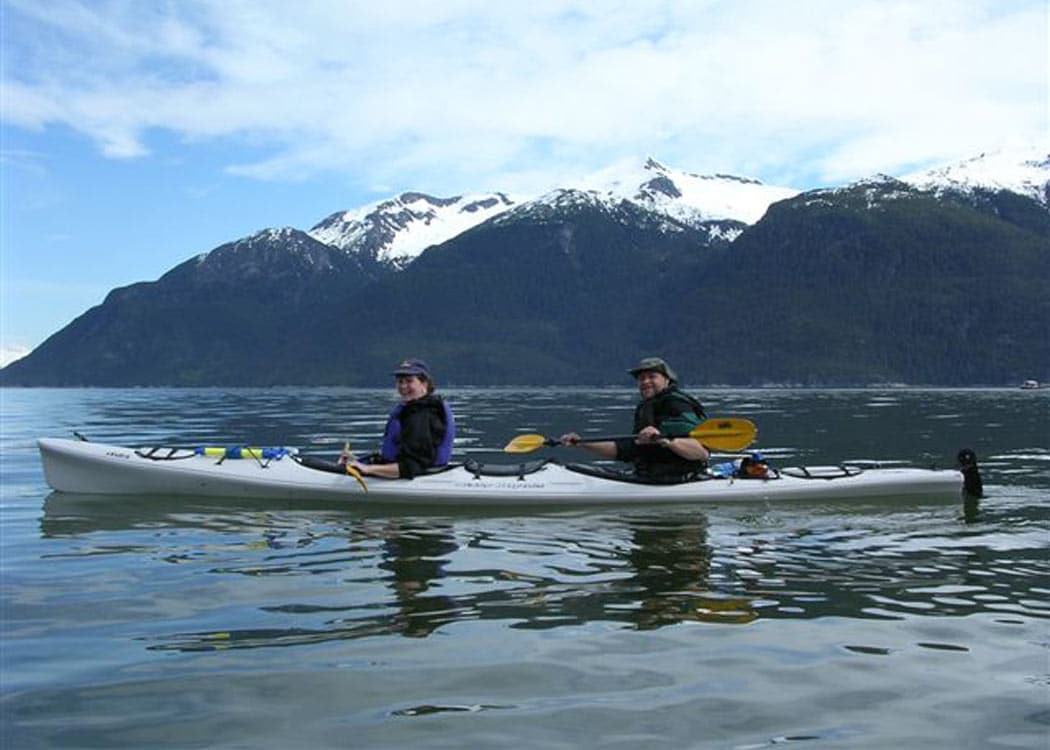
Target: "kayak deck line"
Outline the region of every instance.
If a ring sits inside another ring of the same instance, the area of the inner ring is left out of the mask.
[[[207,455],[175,453],[173,460],[144,457],[138,449],[92,442],[42,437],[37,441],[47,482],[57,492],[100,495],[148,495],[307,500],[346,500],[353,504],[376,503],[459,506],[687,503],[876,498],[961,498],[964,474],[960,471],[900,467],[872,468],[865,466],[787,467],[766,478],[720,477],[706,474],[693,481],[674,484],[655,484],[613,473],[611,469],[591,464],[564,464],[552,459],[502,464],[482,464],[471,459],[408,480],[370,477],[367,494],[338,462],[291,453],[268,460],[228,460]]]

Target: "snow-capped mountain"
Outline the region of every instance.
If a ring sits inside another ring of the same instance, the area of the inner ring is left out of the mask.
[[[497,219],[503,223],[522,217],[557,216],[561,210],[588,206],[601,208],[612,213],[628,207],[632,215],[642,212],[652,219],[647,224],[665,233],[683,231],[683,225],[707,233],[710,238],[731,241],[742,232],[744,226],[757,222],[772,203],[794,196],[799,191],[788,188],[768,186],[756,180],[728,175],[699,175],[674,169],[649,158],[642,162],[637,160],[622,162],[581,179],[570,186],[558,188],[530,201],[523,202]]]
[[[584,202],[613,209],[626,201],[656,216],[669,218],[668,229],[682,223],[731,240],[741,229],[723,226],[726,221],[749,225],[760,219],[770,204],[797,194],[794,189],[764,185],[756,180],[726,175],[699,175],[671,168],[651,159],[625,161],[538,196],[511,196],[502,192],[484,193],[442,198],[410,191],[394,198],[330,215],[307,232],[318,241],[403,268],[429,246],[445,242],[476,225],[514,209],[514,216]]]
[[[969,196],[978,190],[992,192],[1004,191],[1022,195],[1050,209],[1050,152],[1046,149],[1031,148],[1020,151],[1002,151],[986,153],[961,161],[906,175],[899,178],[884,174],[878,174],[838,187],[821,188],[807,191],[801,196],[800,206],[823,204],[830,205],[841,201],[841,196],[847,194],[864,199],[864,208],[871,209],[890,201],[906,200],[916,191],[928,192],[938,196],[957,194]]]
[[[441,243],[506,210],[515,204],[516,200],[502,193],[478,194],[441,198],[417,192],[406,192],[395,198],[332,214],[309,230],[308,234],[319,241],[345,250],[369,256],[378,261],[403,267],[429,246]]]
[[[254,257],[266,251],[272,252],[277,248],[301,257],[308,263],[323,262],[318,256],[318,244],[309,236],[300,230],[290,227],[263,229],[253,234],[222,246],[213,251],[200,254],[194,259],[198,266],[215,265],[237,256]]]
[[[1046,206],[1050,206],[1050,150],[1043,148],[1032,148],[1023,150],[1003,151],[985,153],[958,163],[908,175],[901,178],[904,182],[925,190],[967,192],[977,189],[1011,191],[1031,198]]]
[[[333,246],[320,242],[301,230],[289,227],[265,229],[198,255],[170,270],[164,277],[167,281],[193,285],[241,283],[264,279],[285,283],[290,279],[300,279],[331,274],[350,268],[356,273],[362,274],[362,266],[359,256],[341,251]]]
[[[703,222],[723,220],[752,224],[760,219],[771,204],[798,194],[796,189],[766,185],[757,180],[724,174],[700,175],[668,167],[649,157],[641,164],[625,162],[598,172],[570,187],[590,192],[609,202],[631,201],[647,209],[693,226]]]
[[[613,211],[625,206],[647,212],[663,231],[680,231],[682,224],[705,232],[713,239],[733,241],[746,226],[758,222],[773,203],[800,195],[794,188],[767,185],[753,179],[723,174],[701,175],[669,167],[651,158],[626,160],[536,196],[514,196],[501,192],[477,193],[445,198],[409,191],[393,198],[332,214],[308,231],[312,238],[363,258],[394,267],[404,267],[427,248],[448,241],[480,223],[498,217],[502,223],[524,216],[555,215],[566,207],[590,205]],[[1009,190],[1050,205],[1050,156],[1047,151],[1033,148],[1025,152],[996,152],[900,178],[878,175],[845,186],[807,191],[808,202],[823,200],[840,190],[868,190],[872,204],[906,195],[908,187],[934,191]]]

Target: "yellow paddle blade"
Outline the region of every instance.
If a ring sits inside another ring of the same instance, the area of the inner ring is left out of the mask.
[[[368,488],[360,472],[355,468],[347,464],[345,467],[347,473],[356,479],[366,493],[368,492]]]
[[[757,428],[754,423],[747,419],[727,417],[708,419],[692,430],[688,435],[709,448],[721,451],[741,451],[755,441],[757,434]],[[553,446],[559,444],[555,440],[546,438],[539,434],[524,434],[515,437],[503,448],[504,452],[513,454],[530,453],[546,445]],[[580,438],[580,443],[589,443],[630,439],[634,439],[634,435],[620,435],[616,436]]]
[[[741,418],[713,418],[707,420],[699,425],[690,432],[690,436],[697,440],[708,448],[723,451],[739,451],[745,449],[754,442],[757,436],[757,426],[749,420]]]
[[[514,437],[504,448],[504,452],[513,454],[528,453],[535,451],[546,444],[546,439],[543,435],[537,434],[525,434]]]

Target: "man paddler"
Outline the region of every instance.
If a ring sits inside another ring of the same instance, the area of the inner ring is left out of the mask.
[[[641,399],[634,412],[633,438],[595,442],[580,442],[580,436],[574,432],[561,436],[560,441],[563,445],[583,447],[601,457],[631,463],[637,476],[643,480],[662,483],[674,483],[691,479],[704,469],[709,458],[709,451],[697,440],[688,434],[706,418],[701,402],[679,389],[677,375],[665,361],[658,357],[646,357],[628,371],[636,380]]]

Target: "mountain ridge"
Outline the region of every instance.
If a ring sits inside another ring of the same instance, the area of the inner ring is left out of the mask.
[[[426,354],[451,383],[616,383],[624,360],[659,351],[706,381],[726,384],[910,382],[920,384],[1002,384],[1050,374],[1050,311],[1045,279],[1050,277],[1050,210],[1034,196],[966,184],[966,190],[935,188],[881,175],[839,187],[804,192],[770,203],[756,222],[673,216],[624,194],[684,194],[666,167],[650,159],[645,182],[620,180],[617,190],[559,189],[531,201],[489,203],[499,210],[401,264],[373,251],[338,247],[294,228],[265,230],[193,257],[156,280],[118,289],[28,355],[0,372],[4,384],[51,385],[370,384],[406,353]],[[402,204],[460,210],[471,202],[406,192]],[[757,182],[723,176],[697,179],[761,189]],[[187,309],[204,320],[187,320]]]
[[[525,205],[553,203],[566,194],[588,196],[587,200],[613,207],[627,201],[678,222],[694,225],[733,227],[737,236],[742,225],[756,222],[771,202],[798,194],[794,189],[766,185],[752,178],[723,175],[700,175],[668,167],[648,156],[643,160],[627,160],[530,198],[505,192],[473,193],[443,198],[414,190],[353,209],[331,213],[307,231],[313,238],[347,251],[359,253],[377,263],[403,268],[428,247],[447,241],[478,224]]]
[[[307,231],[314,239],[364,256],[377,263],[403,268],[428,247],[445,242],[478,224],[521,206],[554,202],[565,194],[582,193],[612,207],[626,200],[680,223],[704,227],[730,241],[738,237],[744,226],[755,224],[773,203],[802,194],[851,189],[856,185],[882,180],[895,180],[917,189],[941,193],[970,193],[977,191],[1008,191],[1031,197],[1047,207],[1050,203],[1050,149],[1030,148],[1008,151],[988,152],[972,158],[897,177],[876,174],[842,186],[803,191],[779,186],[770,186],[752,178],[725,174],[704,175],[669,167],[651,157],[626,160],[533,197],[500,192],[473,193],[443,198],[414,190],[353,209],[334,212]]]

